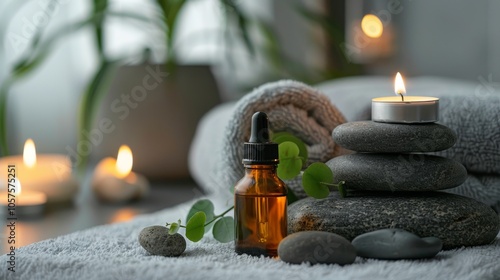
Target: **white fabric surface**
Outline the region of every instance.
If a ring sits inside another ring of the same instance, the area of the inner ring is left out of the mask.
[[[365,279],[379,279],[383,280],[398,279],[451,279],[455,280],[468,279],[500,279],[500,235],[492,245],[466,248],[440,252],[434,259],[411,261],[386,261],[357,258],[354,264],[345,266],[331,265],[290,265],[275,259],[236,254],[233,250],[233,243],[220,244],[209,235],[198,243],[188,242],[187,249],[183,256],[170,258],[150,255],[138,244],[138,235],[142,228],[152,225],[161,225],[168,221],[175,221],[179,218],[184,218],[193,202],[188,202],[176,207],[160,211],[154,214],[141,216],[129,222],[97,227],[37,243],[21,248],[16,252],[17,260],[17,272],[11,273],[6,270],[7,255],[0,256],[2,267],[0,271],[0,279],[48,279],[52,280],[61,279],[160,279],[196,279],[209,280],[236,279],[241,280],[270,279],[274,280]],[[223,211],[226,203],[212,196],[211,199],[216,201],[216,213]]]

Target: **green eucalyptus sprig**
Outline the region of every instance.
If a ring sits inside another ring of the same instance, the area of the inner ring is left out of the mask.
[[[321,162],[317,162],[311,164],[302,174],[302,184],[306,194],[312,197],[319,199],[327,197],[331,191],[337,190],[342,197],[346,197],[347,193],[345,187],[345,181],[341,181],[337,184],[333,183],[334,180],[332,171],[330,169],[327,165]]]
[[[194,242],[201,240],[205,233],[207,233],[213,225],[212,233],[215,239],[222,243],[230,242],[234,240],[234,219],[231,217],[225,217],[226,214],[234,208],[234,205],[219,215],[215,215],[213,203],[207,199],[200,199],[191,208],[187,216],[186,221],[187,221],[186,225],[182,225],[180,218],[177,222],[171,223],[166,223],[167,228],[169,228],[169,234],[175,234],[181,228],[185,228],[187,238]]]
[[[332,171],[325,163],[319,162],[312,163],[303,172],[302,170],[306,163],[308,158],[307,148],[304,142],[295,136],[287,132],[280,132],[273,135],[273,142],[279,143],[279,158],[280,162],[277,169],[278,176],[282,179],[288,180],[296,177],[302,174],[302,185],[307,195],[318,199],[327,197],[332,190],[338,190],[342,197],[346,196],[345,182],[341,181],[337,184],[334,183],[334,176]],[[166,223],[166,227],[169,228],[169,234],[176,234],[180,228],[185,228],[185,234],[188,239],[194,242],[198,242],[210,229],[213,225],[212,233],[215,239],[222,243],[230,242],[234,240],[234,218],[224,216],[234,208],[234,206],[215,216],[213,203],[208,199],[200,199],[191,208],[187,216],[185,225],[182,224],[180,219],[176,222],[170,223]],[[297,199],[291,190],[289,190],[289,204]]]
[[[303,141],[291,134],[286,132],[281,132],[273,135],[273,141],[279,144],[279,155],[280,163],[277,170],[278,176],[282,179],[288,180],[297,177],[298,175],[302,175],[302,185],[307,195],[319,199],[327,197],[332,190],[338,190],[341,196],[345,197],[347,194],[344,181],[341,181],[337,184],[334,183],[334,175],[330,168],[323,162],[316,162],[311,164],[302,172],[302,167],[306,164],[308,155],[306,146]]]

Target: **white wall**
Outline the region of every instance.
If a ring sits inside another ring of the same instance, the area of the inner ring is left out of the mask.
[[[402,29],[400,33],[405,32],[401,37],[399,55],[409,73],[416,75],[433,75],[476,80],[479,75],[486,75],[489,71],[488,66],[489,52],[488,54],[489,44],[488,36],[494,35],[488,33],[488,29],[497,27],[489,26],[488,17],[489,4],[496,0],[482,1],[469,1],[445,0],[437,1],[426,0],[406,2],[405,10],[401,13]]]
[[[495,75],[497,81],[500,81],[500,19],[499,15],[500,11],[500,1],[496,1],[490,0],[488,3],[488,12],[487,16],[488,20],[488,32],[487,36],[488,44],[488,70],[489,74]]]
[[[389,13],[391,17],[389,23],[395,32],[395,44],[396,48],[392,57],[368,64],[369,73],[386,75],[400,70],[409,76],[441,76],[468,80],[480,83],[482,79],[487,79],[491,75],[493,80],[500,81],[500,19],[498,15],[500,11],[500,1],[496,0],[477,1],[459,0],[442,0],[438,1],[430,0],[386,0],[377,2],[378,6],[372,10],[364,11],[377,14],[391,11],[388,7],[396,2],[401,11],[397,13]],[[348,4],[358,6],[374,4],[370,1],[352,0]]]

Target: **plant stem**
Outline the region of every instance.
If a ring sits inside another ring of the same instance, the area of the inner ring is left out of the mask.
[[[231,207],[219,215],[216,215],[213,220],[214,220],[225,215],[226,214],[230,211],[234,209],[234,206],[231,206]]]
[[[325,185],[331,187],[337,187],[337,188],[344,185],[345,183],[345,181],[341,181],[337,184],[333,183],[320,182],[320,184]]]
[[[226,214],[233,209],[234,209],[234,206],[231,206],[231,207],[222,213],[218,215],[214,216],[214,218],[210,221],[205,223],[204,226],[204,227],[207,226],[212,223],[219,218],[223,217]]]
[[[214,218],[208,222],[207,221],[204,225],[204,227],[207,226],[212,223],[219,218],[223,217],[226,214],[233,209],[234,209],[234,206],[231,206],[230,208],[226,210],[222,213],[218,215],[214,216]],[[186,228],[186,226],[181,224],[179,224],[179,227],[184,228]],[[166,223],[166,226],[172,225],[170,223]]]
[[[339,183],[338,184],[332,183],[320,182],[320,184],[325,185],[330,187],[330,190],[332,190],[331,186],[332,187],[335,187],[343,198],[345,198],[347,195],[347,191],[345,187],[345,181],[339,181]]]
[[[186,226],[179,224],[178,223],[179,227],[184,228],[186,228]],[[173,225],[170,223],[166,223],[166,226]]]

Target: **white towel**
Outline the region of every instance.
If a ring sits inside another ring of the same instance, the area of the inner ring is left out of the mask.
[[[498,236],[493,245],[465,248],[440,252],[434,259],[387,261],[357,258],[354,264],[345,266],[333,265],[290,265],[276,259],[238,255],[234,252],[233,243],[223,244],[216,242],[209,234],[198,243],[188,242],[186,252],[179,257],[150,256],[138,243],[139,232],[145,227],[152,225],[160,225],[185,217],[193,201],[190,201],[174,208],[166,209],[156,213],[139,217],[130,222],[101,226],[52,239],[43,241],[16,250],[16,273],[7,272],[7,255],[0,256],[0,279],[18,279],[22,280],[41,279],[53,280],[58,279],[93,279],[108,280],[147,279],[154,280],[177,279],[197,279],[210,280],[233,279],[243,280],[268,279],[276,280],[365,279],[383,280],[394,279],[451,279],[456,280],[497,279],[500,274],[500,240]],[[216,213],[220,213],[225,208],[225,204],[214,195],[209,198],[215,201]]]

